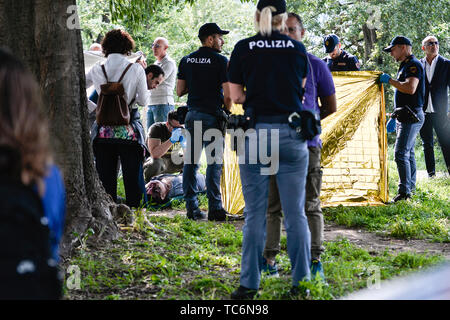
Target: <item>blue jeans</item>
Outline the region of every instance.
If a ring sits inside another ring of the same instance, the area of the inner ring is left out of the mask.
[[[284,221],[287,234],[287,249],[292,268],[292,285],[297,287],[299,281],[308,280],[310,276],[310,233],[305,212],[305,188],[308,165],[308,153],[307,144],[303,139],[298,137],[294,129],[290,128],[288,124],[277,124],[259,123],[255,126],[258,133],[258,146],[261,139],[259,134],[262,129],[268,129],[268,151],[272,154],[274,146],[270,138],[270,129],[279,129],[279,138],[277,142],[279,149],[279,169],[275,174],[282,207],[285,217]],[[260,282],[262,258],[266,235],[266,215],[268,199],[269,180],[270,176],[261,174],[261,168],[267,168],[269,164],[263,165],[258,155],[256,164],[249,163],[249,147],[256,144],[250,142],[246,137],[245,148],[245,164],[240,164],[240,173],[245,204],[244,212],[245,222],[243,229],[243,239],[240,284],[245,287],[258,290]],[[238,163],[242,163],[241,158]]]
[[[191,211],[198,209],[197,189],[198,189],[196,176],[199,166],[202,149],[207,147],[216,140],[208,141],[204,141],[203,136],[206,130],[211,129],[218,129],[218,121],[216,117],[202,112],[192,110],[187,113],[185,121],[185,127],[191,136],[187,140],[187,144],[186,153],[184,158],[183,175],[183,184],[184,198],[186,202],[186,210]],[[220,186],[220,182],[222,171],[222,163],[216,163],[208,159],[208,163],[206,171],[206,185],[209,211],[222,209],[222,204]],[[194,139],[200,139],[201,145],[197,148],[194,147]],[[201,127],[194,128],[194,123],[201,120]],[[221,146],[223,154],[223,138],[222,136]],[[216,156],[214,151],[211,156]]]
[[[416,138],[424,122],[424,115],[423,110],[417,108],[416,111],[420,121],[416,123],[402,123],[398,121],[396,123],[396,133],[397,133],[394,151],[394,158],[396,163],[400,181],[398,187],[398,193],[405,194],[409,194],[415,190],[416,178],[416,166],[414,149]]]
[[[162,104],[160,105],[149,105],[147,109],[147,131],[153,123],[158,122],[166,122],[168,114],[171,110],[175,110],[173,105],[166,104]]]

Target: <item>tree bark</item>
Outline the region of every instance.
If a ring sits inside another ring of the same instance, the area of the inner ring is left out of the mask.
[[[362,27],[364,39],[364,53],[365,61],[367,61],[370,57],[374,47],[374,45],[376,41],[376,31],[375,29],[371,29],[366,25],[368,24],[364,24]]]
[[[22,60],[35,76],[39,83],[49,121],[51,141],[55,162],[62,169],[67,195],[66,227],[61,245],[61,255],[68,256],[77,238],[75,234],[81,235],[89,228],[94,229],[96,239],[116,239],[119,232],[112,215],[115,207],[111,199],[105,192],[99,180],[94,164],[92,148],[89,136],[83,53],[80,29],[68,27],[68,20],[74,19],[74,13],[67,9],[76,4],[76,0],[0,0],[0,46],[7,47]]]

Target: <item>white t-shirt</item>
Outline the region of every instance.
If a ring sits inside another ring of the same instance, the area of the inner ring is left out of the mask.
[[[429,83],[431,83],[437,63],[438,57],[437,55],[432,61],[431,66],[428,62],[425,57],[425,69],[427,78]],[[424,111],[427,113],[433,113],[434,111],[434,109],[432,103],[431,92],[429,92],[428,102],[427,109]]]
[[[164,73],[164,81],[159,84],[155,89],[150,90],[150,96],[149,105],[154,105],[167,104],[174,105],[173,91],[175,87],[176,81],[176,66],[175,61],[167,55],[160,61],[156,61],[155,64],[159,66],[163,69]]]

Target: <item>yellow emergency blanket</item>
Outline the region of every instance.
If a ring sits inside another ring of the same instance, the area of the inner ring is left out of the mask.
[[[337,112],[329,116],[322,121],[322,132],[321,137],[323,144],[322,153],[323,179],[321,193],[322,206],[351,205],[379,205],[388,201],[387,156],[387,146],[385,106],[383,88],[375,82],[380,73],[369,71],[357,72],[333,72],[333,79],[335,84],[337,100]],[[241,187],[238,162],[235,152],[230,149],[230,141],[227,135],[224,156],[224,164],[221,182],[222,199],[224,207],[228,212],[235,214],[241,214],[245,205]],[[243,114],[242,106],[234,106],[232,112],[236,114]]]

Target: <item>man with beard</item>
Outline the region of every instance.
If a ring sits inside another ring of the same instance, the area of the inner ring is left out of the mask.
[[[224,41],[222,36],[230,32],[221,30],[216,23],[206,23],[199,30],[198,36],[202,44],[198,50],[182,58],[179,65],[176,91],[178,96],[188,95],[188,110],[184,123],[188,134],[183,173],[183,183],[184,197],[186,202],[187,218],[195,220],[201,220],[206,218],[206,214],[199,210],[196,193],[197,185],[196,176],[202,149],[207,147],[212,143],[221,144],[223,152],[223,136],[217,137],[211,141],[204,141],[203,136],[208,129],[222,130],[221,117],[224,111],[223,105],[228,112],[232,105],[229,93],[229,86],[227,74],[228,59],[220,54]],[[219,221],[225,221],[227,212],[222,207],[220,187],[220,181],[222,170],[222,163],[217,163],[215,151],[210,156],[214,159],[208,159],[208,164],[206,172],[206,180],[208,204],[208,220]],[[195,140],[201,141],[201,146],[196,147]]]

